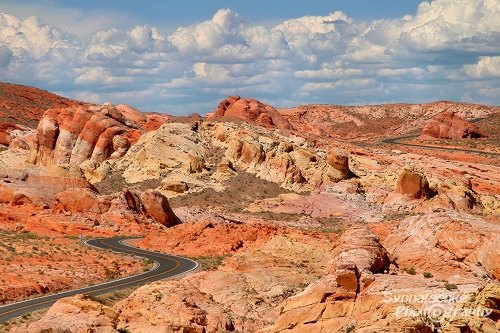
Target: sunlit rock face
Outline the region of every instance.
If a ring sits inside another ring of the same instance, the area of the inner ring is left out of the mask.
[[[432,140],[433,139],[452,139],[456,140],[461,139],[486,138],[489,136],[478,126],[462,118],[454,110],[448,110],[429,120],[425,125],[419,138]]]

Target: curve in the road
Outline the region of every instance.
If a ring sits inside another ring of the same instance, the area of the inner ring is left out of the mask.
[[[156,264],[155,268],[144,273],[108,282],[101,284],[73,290],[66,291],[54,294],[0,306],[0,323],[2,323],[27,313],[51,306],[54,303],[59,299],[80,294],[88,294],[97,295],[138,285],[149,282],[170,278],[192,271],[198,267],[198,263],[192,260],[180,257],[145,250],[125,245],[123,241],[131,238],[122,237],[118,238],[95,239],[86,241],[85,244],[94,247],[146,258],[153,259]]]

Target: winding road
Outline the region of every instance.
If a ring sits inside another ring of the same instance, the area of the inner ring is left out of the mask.
[[[50,306],[59,299],[79,294],[87,294],[98,295],[150,282],[169,278],[189,272],[197,268],[199,264],[192,260],[170,255],[140,249],[123,244],[123,241],[131,238],[122,237],[118,238],[95,239],[86,241],[85,244],[93,247],[136,256],[152,259],[156,262],[156,267],[153,269],[144,273],[92,286],[58,293],[0,306],[0,324],[29,312],[39,310]]]

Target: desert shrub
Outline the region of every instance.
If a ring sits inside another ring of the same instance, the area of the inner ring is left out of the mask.
[[[406,272],[411,275],[416,275],[417,272],[416,272],[415,268],[411,267],[413,268],[408,268],[410,269],[406,268],[404,269],[405,271]]]

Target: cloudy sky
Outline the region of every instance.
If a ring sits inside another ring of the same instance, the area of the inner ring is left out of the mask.
[[[0,81],[30,85],[76,99],[100,104],[108,101],[127,104],[144,111],[153,111],[180,115],[195,112],[202,114],[213,111],[220,101],[230,95],[255,98],[277,107],[290,107],[312,103],[350,105],[393,103],[418,103],[447,100],[500,105],[500,0],[437,0],[424,2],[412,0],[251,0],[150,0],[143,2],[132,0],[0,0]]]

